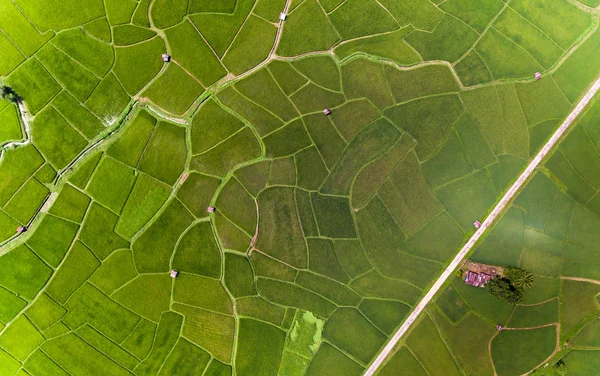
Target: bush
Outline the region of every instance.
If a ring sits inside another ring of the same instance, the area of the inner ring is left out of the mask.
[[[22,102],[22,97],[19,96],[11,87],[7,86],[1,86],[0,89],[0,97],[13,103],[18,104]]]

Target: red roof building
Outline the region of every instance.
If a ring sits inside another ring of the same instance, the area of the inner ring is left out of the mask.
[[[467,271],[464,276],[464,280],[466,284],[476,287],[481,287],[483,288],[487,282],[494,278],[490,275],[485,273],[478,273],[471,271]]]

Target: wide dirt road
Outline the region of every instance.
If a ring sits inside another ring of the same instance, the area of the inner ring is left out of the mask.
[[[421,301],[417,305],[402,325],[396,332],[375,360],[365,372],[364,376],[372,376],[382,364],[398,342],[413,324],[421,313],[463,260],[481,236],[492,224],[495,220],[516,195],[517,193],[541,162],[555,145],[574,121],[600,89],[600,79],[599,77],[573,110],[519,177],[506,193],[475,233],[463,247],[433,285]]]

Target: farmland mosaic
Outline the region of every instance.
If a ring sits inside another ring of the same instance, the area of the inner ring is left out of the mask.
[[[0,0],[0,333],[0,375],[203,375],[207,376],[316,375],[361,375],[494,206],[575,106],[600,71],[599,0]],[[380,368],[378,375],[520,375],[533,371],[540,375],[597,375],[600,365],[600,104],[595,98],[481,242]],[[519,291],[504,300],[494,297],[488,284],[501,288],[500,279]]]

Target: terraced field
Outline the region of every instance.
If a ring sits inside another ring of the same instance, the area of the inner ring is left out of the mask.
[[[0,100],[0,375],[360,375],[474,230],[473,221],[484,217],[562,121],[600,71],[598,13],[593,0],[578,3],[565,0],[408,1],[370,0],[67,0],[0,0],[0,82],[23,98],[19,104]],[[598,301],[600,270],[598,242],[600,173],[597,169],[600,107],[597,100],[538,172],[471,257],[477,261],[528,268],[537,275],[523,305],[509,307],[477,289],[453,280],[384,366],[379,375],[521,374],[531,371],[559,351],[570,371],[584,375],[596,366]]]

